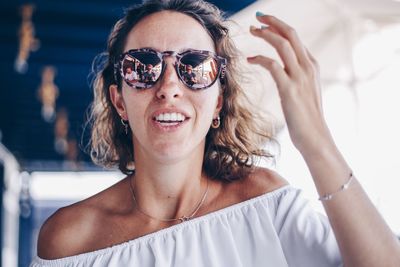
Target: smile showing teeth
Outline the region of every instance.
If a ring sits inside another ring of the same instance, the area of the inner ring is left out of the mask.
[[[183,114],[179,113],[162,113],[155,117],[155,120],[160,123],[166,126],[171,126],[176,125],[184,121],[185,120],[185,116]]]

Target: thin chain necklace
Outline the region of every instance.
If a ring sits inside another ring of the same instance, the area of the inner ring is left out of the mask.
[[[201,199],[196,207],[192,213],[188,216],[183,215],[182,217],[176,218],[167,219],[159,218],[152,216],[141,210],[136,200],[136,198],[134,192],[134,188],[132,185],[133,176],[132,175],[129,181],[130,189],[132,197],[133,202],[139,212],[148,217],[152,219],[161,221],[166,222],[178,221],[182,222],[187,221],[193,218],[197,213],[200,208],[203,204],[207,196],[209,188],[209,183],[207,178],[207,186],[205,191]]]

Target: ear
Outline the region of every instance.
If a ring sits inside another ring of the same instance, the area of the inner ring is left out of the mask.
[[[109,86],[109,92],[112,103],[116,110],[119,115],[120,113],[120,115],[123,120],[127,120],[127,117],[125,105],[122,94],[122,90],[120,93],[118,90],[118,89],[117,85],[113,84]]]

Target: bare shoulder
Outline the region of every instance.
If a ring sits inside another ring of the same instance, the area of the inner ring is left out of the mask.
[[[92,197],[66,207],[61,208],[48,218],[42,226],[39,234],[37,252],[39,257],[45,259],[55,259],[79,254],[95,250],[107,243],[107,240],[99,240],[99,236],[103,238],[113,234],[108,232],[113,222],[112,218],[123,214],[124,205],[120,204],[127,201],[117,196],[122,194],[117,189],[122,187],[117,185],[122,182],[116,184]]]
[[[96,220],[95,209],[91,209],[80,203],[59,209],[53,215],[48,218],[42,226],[39,234],[38,243],[38,256],[44,259],[53,259],[60,258],[80,253],[85,248],[87,241],[90,237],[93,228],[89,225]]]
[[[270,169],[260,167],[256,167],[249,175],[241,180],[239,184],[238,190],[242,196],[243,199],[246,199],[258,196],[278,189],[283,186],[288,185],[288,182],[276,172]]]

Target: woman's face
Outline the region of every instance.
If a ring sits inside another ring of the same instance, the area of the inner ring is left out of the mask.
[[[110,92],[115,106],[124,119],[128,119],[133,135],[135,159],[140,155],[145,159],[167,163],[177,161],[195,155],[199,157],[203,156],[205,137],[210,127],[212,119],[217,116],[222,104],[220,93],[219,83],[216,83],[211,87],[204,90],[192,91],[180,81],[174,68],[175,58],[171,57],[165,57],[167,65],[162,76],[154,86],[148,89],[140,90],[130,87],[122,81],[122,94],[118,93],[115,86],[110,86]],[[141,20],[130,32],[127,38],[124,52],[131,49],[144,48],[151,48],[160,52],[171,51],[182,52],[189,49],[204,50],[215,52],[213,41],[202,26],[194,19],[184,14],[170,11],[162,11],[148,16]],[[184,118],[183,122],[166,122],[170,120],[181,119]]]

